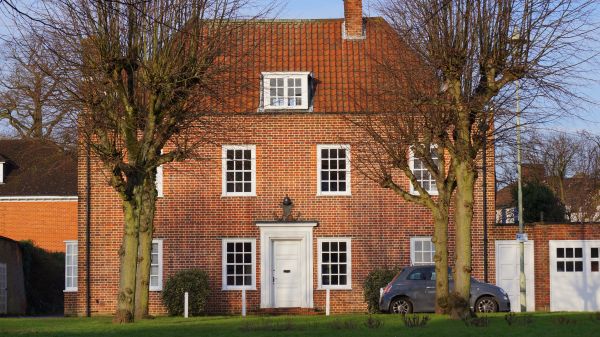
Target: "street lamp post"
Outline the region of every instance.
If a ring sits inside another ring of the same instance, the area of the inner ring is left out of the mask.
[[[527,309],[526,296],[526,286],[525,263],[525,239],[524,230],[523,207],[522,180],[522,161],[521,124],[520,95],[519,97],[520,83],[517,78],[516,83],[516,130],[517,152],[517,172],[518,194],[518,212],[519,232],[518,236],[519,250],[519,285],[520,293],[519,297],[520,301],[520,311],[525,313]],[[524,41],[517,32],[511,38],[513,45],[518,47],[514,49],[519,51],[519,48]],[[520,58],[521,54],[516,56]],[[520,62],[519,58],[516,62]]]
[[[516,127],[517,149],[517,170],[518,178],[517,176],[518,184],[518,212],[519,232],[520,236],[519,241],[519,265],[520,273],[519,278],[520,300],[520,311],[525,312],[527,307],[526,304],[526,283],[525,266],[524,268],[525,260],[524,256],[525,254],[525,245],[523,235],[524,231],[523,208],[522,179],[522,163],[521,140],[520,104],[519,99],[519,82],[517,79],[516,84]]]

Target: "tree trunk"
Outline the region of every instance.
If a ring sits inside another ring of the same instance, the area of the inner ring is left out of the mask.
[[[454,274],[454,290],[451,296],[450,303],[450,314],[453,319],[461,319],[470,315],[470,280],[472,268],[471,265],[471,228],[473,215],[474,193],[474,185],[476,173],[465,160],[455,164],[455,169],[457,181],[455,221],[456,225],[456,258]]]
[[[433,211],[434,221],[434,232],[433,241],[435,248],[435,257],[434,255],[436,278],[436,304],[435,309],[436,313],[443,314],[448,313],[449,280],[448,279],[448,248],[447,244],[448,240],[448,211],[446,210]]]
[[[149,292],[152,243],[154,229],[153,224],[156,203],[156,197],[155,180],[149,177],[144,180],[143,190],[143,194],[141,198],[140,211],[139,246],[139,252],[137,270],[137,279],[135,303],[135,320],[149,317]]]
[[[134,318],[135,289],[136,285],[136,273],[138,250],[138,245],[139,213],[137,207],[137,201],[134,197],[133,200],[123,200],[124,220],[124,234],[121,247],[119,251],[120,258],[119,287],[117,299],[117,309],[113,321],[116,323],[128,323],[133,322]]]

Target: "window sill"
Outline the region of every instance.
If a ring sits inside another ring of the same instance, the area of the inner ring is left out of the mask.
[[[321,197],[333,197],[338,196],[347,197],[351,197],[353,193],[349,192],[332,193],[326,192],[318,192],[316,195],[316,196]]]
[[[439,194],[439,192],[437,191],[425,191],[431,196],[438,196]],[[412,191],[411,189],[410,194],[415,196],[419,196],[421,194],[417,191]]]
[[[221,197],[222,198],[241,197],[255,197],[258,195],[255,193],[250,193],[246,194],[222,194]]]
[[[65,289],[64,288],[63,293],[74,293],[78,292],[78,289],[76,288],[72,289]]]
[[[245,289],[245,290],[249,291],[253,291],[257,290],[256,286],[250,287],[241,287],[237,286],[239,287],[222,287],[221,291],[240,291]]]
[[[318,286],[317,289],[318,290],[328,290],[326,289],[333,290],[344,290],[349,291],[347,290],[352,290],[352,288],[351,286],[347,286],[329,287]]]
[[[150,288],[149,291],[152,292],[162,292],[163,290],[162,288],[158,289],[160,288]]]

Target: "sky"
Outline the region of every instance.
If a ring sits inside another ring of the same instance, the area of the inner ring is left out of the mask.
[[[570,133],[574,133],[580,130],[585,130],[593,133],[600,134],[600,60],[596,69],[591,72],[592,81],[575,89],[592,102],[588,103],[581,103],[581,107],[576,108],[572,112],[574,116],[570,116],[541,126],[541,129],[562,131]],[[343,17],[343,0],[282,0],[278,2],[276,13],[276,17],[288,19],[299,18],[303,19],[316,18],[336,18]],[[378,16],[375,6],[376,0],[363,0],[363,7],[365,12],[365,16]],[[270,0],[262,0],[266,3],[270,3]],[[600,8],[597,14],[600,15]],[[600,44],[598,48],[600,53]]]
[[[575,89],[593,102],[591,103],[582,103],[582,107],[574,108],[573,114],[578,117],[573,116],[560,120],[556,121],[543,127],[552,130],[558,130],[573,133],[579,130],[585,130],[595,133],[600,134],[600,61],[598,61],[596,69],[590,71],[590,76],[594,81],[583,85]],[[271,16],[288,19],[331,18],[338,18],[343,17],[343,0],[275,0],[277,8],[273,11]],[[363,0],[363,7],[365,12],[365,16],[377,16],[377,12],[374,5],[377,0]],[[2,14],[0,12],[0,34],[6,31],[2,18]],[[273,0],[257,0],[259,5],[273,2]],[[600,8],[597,13],[600,17]],[[597,50],[600,52],[600,43]],[[24,0],[24,2],[29,2],[29,0]]]

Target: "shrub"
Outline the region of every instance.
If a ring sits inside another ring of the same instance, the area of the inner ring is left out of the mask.
[[[166,283],[162,295],[162,300],[170,315],[183,315],[184,308],[184,293],[189,292],[189,306],[188,308],[190,316],[199,315],[204,313],[207,300],[210,291],[209,288],[208,275],[204,271],[196,269],[187,270],[181,271],[169,278]]]
[[[64,285],[65,262],[64,253],[56,252],[49,252],[36,246],[30,241],[21,241],[19,244],[21,248],[23,256],[23,264],[24,280],[28,315],[40,315],[63,314],[64,297],[63,293]]]
[[[541,221],[541,215],[543,212],[544,221],[549,222],[561,222],[565,221],[565,215],[566,211],[565,207],[560,201],[560,200],[548,186],[540,182],[531,181],[523,185],[523,204],[526,205],[523,212],[524,222],[528,223]],[[517,188],[513,187],[512,193],[514,200],[517,200]]]
[[[368,274],[363,285],[364,299],[368,305],[368,309],[369,313],[375,313],[379,311],[378,303],[379,304],[380,289],[386,286],[393,279],[395,275],[399,272],[400,268],[395,267],[393,268],[379,268],[375,269]]]

